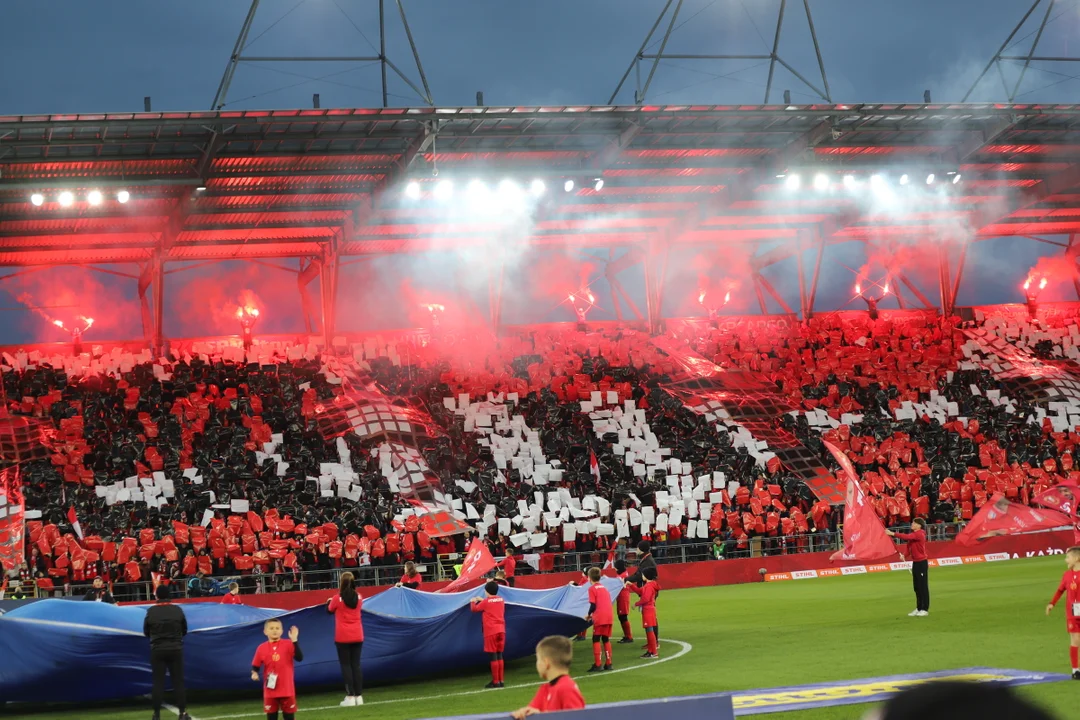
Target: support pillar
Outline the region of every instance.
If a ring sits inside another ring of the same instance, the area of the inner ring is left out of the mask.
[[[151,281],[153,289],[153,313],[154,313],[152,350],[155,357],[161,357],[164,350],[163,319],[164,311],[164,264],[161,250],[155,250],[150,262]]]
[[[650,334],[658,334],[662,332],[662,291],[663,277],[666,273],[667,243],[661,245],[655,240],[650,242],[645,252],[644,261],[646,292],[646,311]]]
[[[306,331],[310,336],[314,331],[314,325],[315,307],[310,288],[310,283],[322,273],[322,262],[316,258],[309,258],[307,266],[302,265],[305,260],[301,259],[301,269],[297,276],[297,282]]]
[[[489,296],[489,307],[490,319],[493,331],[498,336],[501,324],[501,310],[505,263],[504,254],[499,249],[497,264],[494,268],[489,268],[488,282]]]
[[[154,321],[147,292],[152,284],[151,263],[145,263],[140,266],[140,274],[138,280],[138,294],[140,306],[143,337],[148,347],[151,347],[154,339]]]
[[[325,353],[329,354],[333,352],[333,340],[336,327],[336,301],[339,265],[338,251],[339,247],[340,234],[336,234],[332,239],[324,245],[321,264],[320,283],[321,289],[323,330],[325,346]],[[352,232],[350,227],[346,232]]]

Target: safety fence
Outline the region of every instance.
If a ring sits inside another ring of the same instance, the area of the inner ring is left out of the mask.
[[[360,587],[378,587],[396,584],[404,573],[404,565],[368,565],[358,567],[238,576],[218,576],[207,579],[203,587],[192,587],[187,577],[171,581],[184,589],[173,594],[189,597],[218,597],[227,593],[230,582],[237,582],[243,595],[332,589],[337,587],[343,572],[351,572]],[[741,545],[734,540],[703,542],[661,542],[653,544],[653,556],[658,564],[683,563],[837,551],[842,546],[842,530],[775,537],[753,537]],[[525,554],[525,560],[517,563],[515,574],[521,575],[583,571],[590,567],[605,565],[610,552],[601,551]],[[455,567],[464,557],[457,553],[439,556],[434,562],[416,563],[424,582],[446,581],[456,577]],[[153,582],[147,581],[134,583],[113,583],[111,592],[117,601],[148,601],[153,599]],[[951,541],[963,526],[960,522],[927,526],[928,542]],[[92,588],[92,584],[71,584],[47,593],[39,592],[38,597],[82,597]],[[616,549],[615,560],[623,559],[631,567],[637,562],[637,551]]]

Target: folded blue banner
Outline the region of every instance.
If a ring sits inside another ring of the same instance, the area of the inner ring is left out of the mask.
[[[710,695],[653,699],[599,704],[590,706],[582,710],[558,712],[555,716],[560,720],[655,720],[659,717],[676,717],[680,720],[734,720],[732,700],[729,694]],[[503,713],[439,718],[432,720],[504,720],[510,716],[507,712]]]
[[[64,600],[43,600],[0,614],[0,696],[9,701],[88,701],[144,695],[150,691],[149,642],[141,635],[146,606],[120,606]],[[362,664],[366,680],[387,681],[445,673],[450,668],[486,667],[480,615],[469,610],[469,601],[482,590],[442,595],[393,588],[365,601],[363,619],[365,638]],[[297,625],[305,658],[295,669],[299,687],[340,683],[340,672],[333,640],[334,620],[322,605],[292,612],[211,603],[182,605],[190,629],[185,641],[185,675],[188,688],[225,690],[251,688],[250,667],[255,648],[263,641],[263,622],[270,617],[280,617],[286,626]],[[531,655],[540,639],[549,635],[572,636],[586,627],[587,588],[564,587],[553,590],[500,590],[507,601],[507,660]],[[620,581],[606,578],[614,597]]]

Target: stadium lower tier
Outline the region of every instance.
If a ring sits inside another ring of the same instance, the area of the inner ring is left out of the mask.
[[[60,600],[44,600],[27,605],[0,616],[0,697],[9,702],[86,702],[146,695],[152,689],[148,642],[142,633],[145,606],[116,606]],[[393,588],[363,603],[364,640],[363,669],[366,682],[436,675],[449,669],[486,665],[480,617],[467,606],[478,591],[441,595]],[[339,683],[341,678],[334,642],[334,618],[320,605],[284,613],[279,610],[215,604],[192,604],[184,607],[190,630],[185,640],[185,681],[192,690],[250,690],[251,659],[263,638],[263,622],[272,617],[280,618],[285,627],[298,626],[305,659],[296,666],[296,682],[300,688]],[[565,586],[551,590],[503,589],[509,633],[505,655],[510,660],[531,655],[537,642],[547,635],[575,635],[587,626],[587,588]],[[617,593],[620,581],[607,578],[610,592]]]

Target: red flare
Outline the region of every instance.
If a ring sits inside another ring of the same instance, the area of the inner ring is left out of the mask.
[[[700,304],[704,304],[704,300],[706,296],[706,291],[702,289],[699,293],[698,298],[698,303]]]
[[[724,302],[725,305],[729,303],[731,294],[729,290],[725,295]]]
[[[64,328],[64,323],[60,320],[54,320],[53,323],[56,326],[60,328]]]

